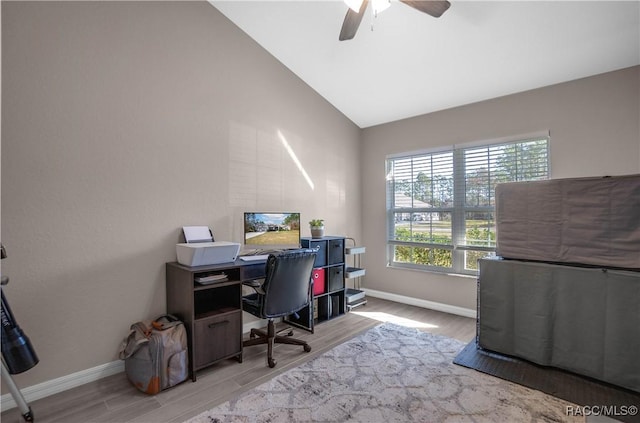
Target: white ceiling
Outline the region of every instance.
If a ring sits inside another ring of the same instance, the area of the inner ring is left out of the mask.
[[[354,40],[338,42],[338,35],[348,7],[340,0],[309,1],[229,1],[209,0],[215,7],[357,125],[362,128],[597,74],[640,64],[640,1],[580,1],[466,1],[452,0],[450,9],[437,19],[393,0],[391,7],[374,19],[368,10]]]

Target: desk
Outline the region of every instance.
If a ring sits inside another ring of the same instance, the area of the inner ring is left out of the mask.
[[[260,261],[244,261],[239,259],[232,263],[193,267],[185,266],[176,262],[166,263],[166,292],[167,312],[176,316],[184,322],[188,335],[189,363],[192,380],[196,381],[196,371],[209,366],[221,360],[235,357],[242,362],[242,282],[265,277],[266,260]],[[314,333],[314,325],[344,315],[346,310],[345,293],[345,236],[327,236],[322,238],[301,238],[302,247],[318,249],[314,266],[315,270],[321,270],[323,280],[318,282],[321,289],[314,293],[312,303],[296,313],[286,317],[284,321]],[[197,279],[222,274],[226,274],[226,280],[206,285],[198,283]]]
[[[196,382],[196,372],[221,360],[234,357],[242,363],[242,282],[265,277],[265,261],[247,262],[237,260],[236,262],[204,266],[191,267],[182,265],[176,262],[166,263],[166,292],[167,312],[174,315],[184,322],[188,337],[189,361],[189,370],[193,381]],[[225,279],[209,284],[202,284],[196,281],[215,275],[226,275]]]

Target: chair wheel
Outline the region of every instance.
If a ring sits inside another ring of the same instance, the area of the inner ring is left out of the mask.
[[[291,330],[285,335],[290,337],[294,335],[293,330]]]
[[[307,345],[304,345],[303,348],[305,352],[310,352],[311,350],[311,346]]]
[[[273,359],[268,359],[268,364],[270,368],[274,368],[276,366],[277,362]]]

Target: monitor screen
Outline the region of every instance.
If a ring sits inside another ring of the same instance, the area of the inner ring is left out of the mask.
[[[300,213],[255,212],[244,212],[244,243],[246,247],[264,250],[276,250],[298,248],[300,247]]]

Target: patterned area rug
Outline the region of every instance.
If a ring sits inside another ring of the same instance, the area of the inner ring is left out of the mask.
[[[286,372],[230,401],[192,418],[188,423],[263,422],[515,422],[583,422],[585,417],[570,417],[572,404],[540,392],[470,369],[453,364],[453,359],[466,344],[456,340],[392,324],[386,323],[372,329],[308,362]]]

